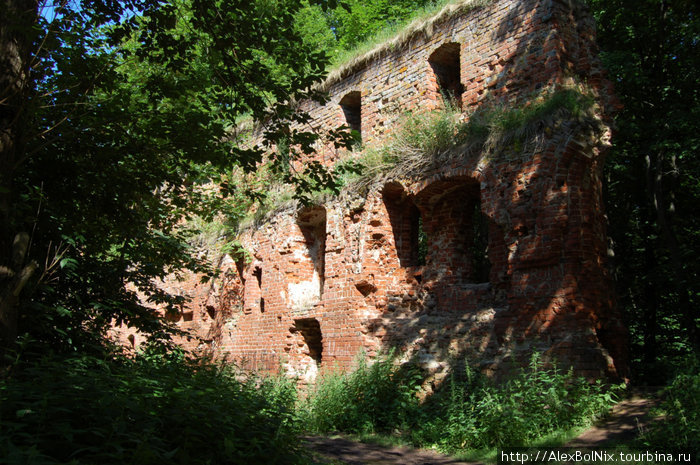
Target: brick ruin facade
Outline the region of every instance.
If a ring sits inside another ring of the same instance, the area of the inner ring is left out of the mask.
[[[186,282],[169,284],[194,298],[177,325],[199,337],[182,343],[235,361],[249,368],[273,371],[281,369],[310,381],[322,367],[351,367],[361,350],[370,356],[393,347],[439,377],[455,362],[467,361],[496,376],[528,358],[534,350],[588,377],[624,376],[626,336],[616,312],[612,289],[605,263],[607,249],[601,179],[603,156],[608,134],[606,115],[613,99],[595,54],[594,23],[583,5],[569,0],[497,0],[453,6],[387,45],[333,74],[324,84],[331,100],[325,104],[305,104],[315,129],[336,128],[345,124],[360,132],[365,145],[380,144],[401,123],[401,114],[431,110],[442,106],[444,92],[453,95],[466,118],[485,104],[522,105],[536,92],[582,81],[595,93],[600,106],[601,126],[595,130],[573,118],[542,128],[520,144],[511,144],[495,153],[475,153],[465,147],[446,164],[437,163],[417,177],[376,180],[364,193],[346,193],[314,207],[297,207],[275,213],[259,229],[246,231],[240,239],[251,255],[251,262],[239,265],[226,255],[221,262],[222,278],[208,287]],[[320,146],[315,158],[328,165],[355,154]]]

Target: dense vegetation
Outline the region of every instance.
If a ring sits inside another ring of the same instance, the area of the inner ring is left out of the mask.
[[[410,365],[397,366],[391,357],[383,357],[370,366],[360,363],[356,371],[348,375],[332,373],[323,376],[301,407],[302,420],[307,429],[317,433],[339,431],[353,433],[400,433],[406,441],[421,447],[436,447],[448,452],[472,449],[521,446],[552,433],[564,431],[577,426],[585,426],[604,413],[614,402],[614,392],[604,390],[600,384],[592,385],[568,372],[562,372],[554,368],[546,368],[535,355],[528,366],[512,378],[497,385],[467,367],[464,374],[453,373],[426,402],[419,402],[417,397],[425,375]]]
[[[0,457],[14,463],[302,463],[295,434],[301,426],[314,431],[412,431],[407,440],[448,450],[530,443],[534,438],[589,421],[609,403],[609,395],[570,376],[534,366],[498,388],[475,376],[455,377],[425,406],[415,401],[421,373],[382,362],[346,376],[329,375],[294,413],[295,394],[289,384],[239,380],[229,369],[158,352],[126,357],[105,343],[105,331],[114,322],[125,322],[163,342],[171,330],[143,305],[144,301],[178,311],[182,298],[163,293],[152,280],[187,269],[211,274],[208,264],[189,253],[192,240],[218,211],[236,224],[267,185],[235,184],[272,146],[273,171],[302,189],[336,189],[343,180],[311,164],[304,173],[290,173],[287,161],[310,149],[318,135],[290,131],[290,123],[305,117],[293,113],[288,103],[300,98],[324,98],[305,91],[332,64],[381,40],[374,38],[446,3],[415,0],[360,2],[277,0],[151,0],[56,2],[5,0],[0,7]],[[696,72],[700,65],[698,4],[689,0],[587,0],[599,24],[598,38],[602,56],[623,106],[616,118],[616,132],[606,169],[609,230],[618,295],[630,329],[634,381],[668,384],[664,404],[667,420],[641,439],[646,445],[700,448],[700,376],[696,357],[700,346],[699,285],[700,226],[696,207],[700,202],[700,108]],[[408,142],[424,152],[453,143],[455,132],[486,140],[495,133],[518,138],[513,129],[561,110],[584,111],[588,102],[578,94],[561,94],[524,112],[481,113],[470,125],[458,129],[449,115],[409,123]],[[266,147],[259,151],[241,144],[250,121],[270,122]],[[390,153],[374,154],[376,164],[397,166]],[[338,144],[352,144],[348,134],[338,133]],[[191,229],[176,228],[190,218]]]
[[[663,393],[662,413],[666,415],[665,420],[640,437],[639,444],[648,447],[687,449],[693,453],[693,457],[697,457],[700,452],[700,372],[697,366],[691,368],[688,372],[677,375]]]
[[[162,326],[142,304],[144,299],[176,311],[182,300],[156,289],[152,280],[183,269],[207,271],[188,251],[188,231],[174,227],[196,214],[207,219],[220,211],[234,218],[250,204],[245,188],[228,182],[235,169],[252,169],[265,152],[263,147],[249,147],[241,143],[240,119],[274,121],[264,136],[269,147],[283,141],[307,151],[317,135],[289,130],[290,122],[305,116],[292,113],[289,101],[320,96],[303,90],[322,77],[326,63],[323,54],[304,46],[290,24],[302,5],[298,2],[163,2],[159,1],[58,3],[40,5],[19,0],[3,7],[2,41],[8,48],[0,67],[4,98],[0,190],[0,262],[2,266],[0,321],[1,348],[10,348],[18,335],[30,333],[33,339],[64,350],[78,349],[84,338],[99,337],[113,320],[136,326],[147,332],[162,332]],[[319,167],[310,164],[305,177],[315,177]],[[205,188],[210,181],[220,188]]]
[[[231,367],[191,362],[174,352],[168,355],[153,351],[131,358],[116,355],[107,360],[81,355],[42,357],[33,363],[14,366],[10,379],[0,381],[0,451],[3,463],[18,464],[164,464],[281,464],[304,463],[305,457],[298,440],[298,423],[294,421],[295,391],[291,384],[251,379],[240,381]]]
[[[697,2],[659,0],[640,2],[590,0],[590,4],[598,22],[598,36],[602,57],[623,107],[616,118],[617,128],[612,149],[608,156],[606,198],[610,222],[609,231],[615,256],[620,258],[613,261],[619,299],[631,332],[631,349],[635,377],[654,384],[667,377],[692,354],[697,356],[700,345],[700,321],[697,309],[700,296],[700,263],[696,258],[700,252],[700,218],[697,209],[700,199],[700,99],[696,71],[700,63],[700,20]]]

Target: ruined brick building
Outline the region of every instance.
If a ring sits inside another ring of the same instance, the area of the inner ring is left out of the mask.
[[[523,106],[536,95],[567,86],[583,85],[595,96],[597,124],[572,116],[541,124],[520,139],[486,149],[463,145],[406,177],[378,176],[362,192],[346,192],[312,207],[293,206],[269,216],[263,224],[240,235],[252,259],[238,266],[226,255],[220,263],[224,277],[210,286],[171,284],[194,298],[177,325],[200,337],[189,343],[252,368],[285,371],[310,381],[321,367],[349,367],[362,349],[370,356],[393,346],[439,376],[455,361],[467,361],[494,375],[527,358],[534,350],[589,377],[625,374],[625,332],[617,315],[605,261],[607,251],[601,181],[603,155],[609,139],[608,119],[613,100],[596,55],[593,21],[583,4],[573,0],[496,0],[456,4],[332,74],[323,85],[331,98],[326,104],[304,103],[315,129],[334,128],[346,125],[360,132],[365,146],[382,145],[400,124],[405,113],[430,111],[443,105],[443,95],[452,95],[466,120],[485,105]],[[357,153],[320,147],[314,158],[328,165]],[[423,234],[426,250],[419,250]]]

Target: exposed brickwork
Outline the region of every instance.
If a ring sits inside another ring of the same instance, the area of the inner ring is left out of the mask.
[[[475,153],[466,149],[415,179],[391,179],[373,184],[366,195],[346,194],[319,207],[279,213],[256,231],[250,231],[241,238],[254,260],[239,270],[231,263],[223,263],[225,281],[194,298],[191,319],[179,325],[202,337],[214,353],[253,368],[276,371],[279,367],[310,381],[320,367],[349,367],[361,349],[372,355],[391,346],[413,356],[439,379],[452,361],[467,358],[489,373],[499,375],[537,350],[588,377],[625,375],[625,331],[618,319],[605,266],[606,243],[601,184],[602,149],[606,147],[605,136],[576,121],[562,121],[494,153]],[[429,111],[442,105],[439,85],[458,98],[465,115],[487,103],[521,105],[537,90],[582,79],[596,91],[604,114],[613,100],[595,55],[593,21],[577,2],[554,0],[501,0],[444,17],[398,44],[348,69],[326,84],[331,100],[324,105],[305,103],[315,129],[336,128],[343,124],[360,126],[364,144],[378,144],[396,127],[405,111]],[[327,146],[318,148],[317,159],[329,165],[347,155]],[[451,80],[450,61],[459,56],[458,81]],[[426,251],[420,251],[421,237],[427,238]],[[195,348],[201,341],[192,340],[188,347]]]

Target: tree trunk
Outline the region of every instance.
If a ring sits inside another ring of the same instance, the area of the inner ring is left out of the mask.
[[[22,227],[15,220],[15,211],[13,182],[18,164],[24,153],[28,95],[32,88],[30,78],[30,62],[32,43],[33,26],[37,19],[38,3],[34,0],[0,0],[0,352],[13,345],[17,332],[17,306],[20,292],[37,268],[36,263],[25,264],[29,235],[15,230]]]
[[[675,196],[674,190],[679,184],[678,180],[679,172],[675,155],[667,153],[665,149],[661,149],[647,157],[647,186],[650,203],[655,215],[655,219],[660,232],[660,243],[662,248],[668,251],[674,280],[674,285],[677,295],[678,314],[692,348],[696,353],[700,353],[700,336],[696,322],[695,311],[691,303],[690,290],[686,274],[681,251],[682,247],[674,228],[673,223],[674,200]],[[665,94],[661,91],[666,84],[665,68],[667,60],[672,59],[665,48],[667,21],[669,6],[667,0],[662,0],[659,5],[659,36],[655,59],[653,63],[653,78],[656,82],[654,92],[661,96]],[[662,116],[658,115],[657,121],[661,124],[667,125]]]
[[[660,229],[664,248],[669,251],[671,267],[673,271],[674,283],[678,299],[677,303],[681,321],[691,346],[696,353],[700,353],[700,344],[697,326],[695,320],[695,310],[691,304],[689,286],[683,263],[680,243],[673,227],[671,210],[673,210],[673,192],[672,187],[677,184],[676,178],[678,174],[675,157],[671,156],[669,175],[665,171],[665,153],[658,153],[656,161],[656,173],[657,179],[654,185],[654,206],[656,210],[656,219]],[[670,184],[664,181],[670,176],[672,177]],[[670,204],[666,198],[671,198]]]
[[[654,225],[655,218],[654,213],[652,192],[654,192],[656,178],[650,156],[645,159],[645,168],[646,186],[645,197],[639,199],[641,205],[647,204],[642,217],[642,226],[644,250],[644,267],[646,271],[643,293],[644,297],[643,324],[644,329],[643,346],[643,360],[646,367],[651,366],[656,360],[658,352],[657,340],[659,328],[658,324],[659,300],[658,278],[659,268],[656,256],[659,243],[653,239],[656,235]]]

